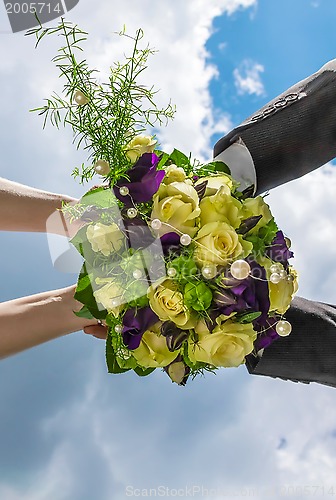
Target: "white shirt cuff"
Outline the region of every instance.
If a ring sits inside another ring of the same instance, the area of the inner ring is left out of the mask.
[[[248,149],[241,139],[238,141],[231,145],[214,158],[215,161],[223,161],[230,169],[232,177],[241,184],[238,189],[241,192],[254,185],[253,195],[255,193],[257,180],[256,177],[256,171],[252,157]]]

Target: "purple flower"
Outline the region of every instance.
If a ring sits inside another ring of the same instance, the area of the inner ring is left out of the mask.
[[[276,324],[278,321],[278,319],[273,317],[267,317],[262,326],[260,323],[254,326],[255,330],[258,332],[258,336],[254,344],[254,346],[257,351],[261,349],[266,348],[274,341],[280,338],[275,329]]]
[[[124,343],[131,351],[139,347],[142,336],[146,330],[155,324],[159,319],[149,306],[141,309],[133,308],[127,310],[123,318],[123,326],[122,335]]]
[[[133,167],[126,172],[129,179],[120,180],[117,185],[113,187],[115,196],[126,205],[133,205],[133,203],[138,203],[147,202],[151,200],[153,196],[157,191],[163,179],[165,174],[164,170],[157,170],[157,166],[160,158],[154,153],[144,153],[139,159]],[[127,187],[129,191],[129,195],[123,196],[120,193],[120,187]]]
[[[275,237],[270,246],[266,247],[266,255],[272,260],[279,263],[283,264],[286,269],[288,266],[288,260],[294,256],[293,252],[288,249],[285,238],[282,231],[278,231]]]
[[[266,279],[266,273],[265,268],[261,266],[255,261],[250,261],[251,272],[251,276],[243,280],[233,280],[231,287],[220,290],[214,295],[214,301],[222,314],[229,315],[233,312],[262,312],[261,316],[255,320],[257,323],[265,321],[270,307],[268,283]]]
[[[146,248],[153,244],[156,239],[153,235],[147,223],[140,218],[137,217],[132,219],[125,217],[123,220],[124,228],[124,232],[127,238],[129,248],[132,248],[136,250],[140,248]]]
[[[177,253],[181,253],[180,237],[177,233],[173,232],[168,232],[170,233],[166,233],[160,237],[162,248],[164,255],[167,256],[172,252]]]

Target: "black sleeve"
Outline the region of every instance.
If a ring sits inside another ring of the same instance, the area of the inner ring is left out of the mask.
[[[292,333],[287,337],[283,337],[275,341],[265,349],[261,358],[251,355],[247,356],[246,365],[249,373],[305,383],[315,382],[329,386],[336,387],[336,306],[310,301],[296,296],[293,301],[291,307],[286,313],[286,318],[292,325]]]
[[[299,177],[325,164],[336,156],[336,59],[325,65],[317,72],[292,87],[269,103],[216,143],[214,150],[215,157],[239,138],[241,138],[249,150],[255,165],[257,176],[257,194]]]

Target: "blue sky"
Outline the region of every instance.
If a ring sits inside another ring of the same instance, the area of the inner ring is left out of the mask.
[[[0,500],[123,500],[132,489],[202,487],[214,490],[211,498],[244,497],[250,487],[256,499],[275,498],[283,498],[286,486],[308,487],[315,498],[325,498],[322,488],[334,486],[336,410],[334,389],[313,384],[309,386],[249,375],[243,366],[198,379],[183,388],[174,386],[160,370],[143,380],[130,373],[120,377],[107,375],[104,358],[104,344],[79,332],[0,362]],[[332,0],[188,0],[134,1],[98,0],[93,11],[91,1],[81,0],[68,18],[90,32],[86,55],[91,64],[106,72],[109,65],[126,48],[111,34],[126,24],[130,31],[142,26],[150,42],[159,50],[148,70],[148,83],[157,82],[164,102],[171,97],[178,110],[175,120],[159,136],[165,149],[175,146],[203,158],[210,157],[213,141],[268,101],[336,56],[334,29],[336,6]],[[70,131],[47,128],[44,132],[38,116],[28,112],[59,86],[58,75],[49,62],[58,48],[57,40],[50,40],[35,52],[32,41],[22,35],[0,34],[1,117],[2,121],[0,177],[79,197],[84,191],[69,175],[73,167],[86,158],[72,146]],[[291,238],[296,256],[295,265],[300,272],[300,294],[308,298],[336,303],[335,278],[335,241],[333,215],[336,209],[336,175],[331,164],[316,172],[273,191],[268,200],[279,224]],[[0,301],[72,284],[76,279],[75,274],[64,274],[52,267],[46,235],[1,233],[1,278]],[[6,30],[6,17],[1,12],[0,28]]]

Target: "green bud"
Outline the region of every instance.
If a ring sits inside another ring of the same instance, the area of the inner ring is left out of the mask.
[[[211,304],[212,300],[212,292],[210,288],[203,282],[190,282],[185,285],[184,292],[184,301],[187,306],[197,311],[203,311],[208,310]]]
[[[170,267],[176,269],[177,273],[177,278],[179,278],[183,280],[187,280],[187,279],[196,275],[198,271],[198,269],[194,261],[190,258],[183,255],[181,255],[170,262]]]

